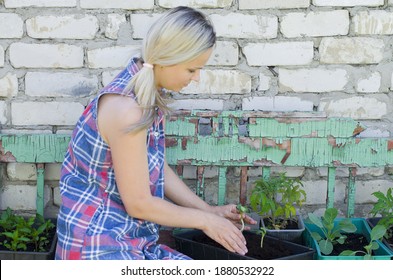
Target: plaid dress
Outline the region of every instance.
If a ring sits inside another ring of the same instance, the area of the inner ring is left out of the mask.
[[[92,100],[83,113],[76,125],[61,168],[60,191],[62,202],[58,216],[57,225],[58,240],[55,259],[109,259],[116,260],[139,259],[189,259],[188,257],[164,245],[157,244],[159,229],[158,225],[148,221],[135,218],[128,215],[123,204],[116,184],[110,148],[103,140],[97,128],[97,104],[100,97],[106,93],[126,95],[135,98],[132,92],[123,92],[131,78],[139,69],[137,63],[138,59],[134,57],[123,71]],[[158,110],[157,116],[152,126],[148,129],[147,144],[151,194],[164,199],[164,144],[163,113]]]

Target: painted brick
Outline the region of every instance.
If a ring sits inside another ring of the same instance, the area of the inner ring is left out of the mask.
[[[36,189],[35,185],[4,185],[2,193],[0,197],[0,210],[5,210],[8,206],[12,209],[23,210],[36,210]],[[49,202],[50,194],[50,190],[45,186],[44,193],[44,202],[45,204]]]
[[[197,179],[197,167],[195,166],[184,166],[183,173],[183,178],[186,179]],[[218,176],[218,168],[214,166],[207,166],[204,170],[204,178],[206,179],[210,178],[214,178]]]
[[[356,203],[375,203],[377,200],[375,196],[371,194],[377,191],[381,191],[382,193],[386,193],[389,188],[391,187],[392,183],[391,181],[387,180],[373,180],[372,182],[366,181],[360,181],[356,182],[356,186],[355,199]]]
[[[35,181],[37,180],[36,171],[36,166],[35,164],[23,163],[11,163],[7,164],[7,175],[10,181]]]
[[[161,14],[155,13],[153,14],[133,14],[130,16],[131,20],[131,24],[133,32],[133,38],[138,39],[144,38],[152,24],[161,16]]]
[[[356,86],[357,92],[361,92],[365,93],[370,92],[378,92],[381,86],[381,74],[377,72],[369,73],[368,72],[368,77],[363,79],[359,79],[357,82],[357,88]]]
[[[233,0],[158,0],[158,4],[160,7],[169,8],[173,8],[179,6],[191,6],[195,8],[228,8],[232,6]]]
[[[237,65],[239,58],[239,49],[238,45],[234,42],[228,41],[217,41],[214,49],[212,54],[209,59],[206,65],[225,66],[233,66]]]
[[[86,9],[119,9],[134,10],[153,9],[154,5],[154,0],[140,0],[124,1],[102,0],[80,0],[80,7]]]
[[[0,67],[4,67],[4,63],[5,57],[4,52],[5,52],[3,47],[0,45]]]
[[[327,98],[322,98],[320,102],[319,111],[323,111],[330,117],[347,117],[355,119],[380,119],[387,114],[387,105],[389,101],[387,97],[383,95],[373,95],[376,97],[367,97],[357,96],[346,98],[344,97],[340,99],[331,100]]]
[[[57,181],[60,179],[61,165],[60,163],[49,163],[45,164],[45,180],[50,180]]]
[[[4,101],[0,101],[0,124],[3,125],[7,124],[8,122],[8,107],[6,102]],[[6,133],[4,129],[1,130],[2,133]]]
[[[355,38],[322,38],[319,49],[321,63],[344,64],[373,64],[382,62],[385,45],[382,39],[362,37]]]
[[[355,34],[366,35],[389,35],[393,34],[393,12],[370,10],[372,11],[363,11],[359,12],[354,16],[352,20]]]
[[[55,39],[59,38],[70,39],[94,39],[99,27],[98,20],[95,16],[89,15],[78,15],[56,16],[52,16],[37,16],[33,18],[26,20],[26,28],[28,36],[35,38],[46,38]]]
[[[13,102],[11,105],[11,117],[13,125],[74,125],[84,109],[84,107],[82,104],[74,102],[39,102],[27,101],[25,102]]]
[[[357,176],[370,175],[375,177],[382,176],[384,173],[384,168],[357,168],[356,172]],[[339,177],[349,178],[349,169],[347,168],[336,168],[336,178]],[[318,175],[323,177],[327,177],[328,173],[328,169],[326,168],[317,168],[318,174]]]
[[[343,69],[333,69],[319,68],[305,69],[307,68],[299,69],[291,69],[279,68],[279,91],[282,92],[319,92],[342,91],[345,87],[348,82],[347,70]]]
[[[350,23],[349,20],[349,14],[347,10],[337,10],[335,11],[326,11],[302,13],[289,13],[283,16],[280,22],[280,30],[283,35],[288,38],[303,37],[333,36],[336,35],[348,35]]]
[[[248,0],[239,0],[239,8],[240,10],[245,9],[251,9],[249,10],[256,9],[289,9],[304,8],[308,8],[310,4],[310,0],[290,0],[292,1],[284,0],[266,0],[262,1]]]
[[[60,193],[60,189],[59,187],[55,187],[53,190],[53,204],[58,207],[60,207],[62,202]]]
[[[11,13],[0,13],[0,22],[3,24],[0,24],[0,38],[22,38],[23,34],[23,21],[21,17],[19,15]]]
[[[198,110],[196,109],[203,110],[223,110],[224,108],[224,100],[220,99],[184,99],[182,100],[174,100],[174,102],[170,104],[170,107],[175,110]]]
[[[267,43],[251,43],[243,47],[243,51],[246,57],[248,65],[252,66],[287,65],[301,65],[310,64],[313,60],[314,52],[313,45],[313,41],[307,41],[303,42],[289,42]]]
[[[276,16],[268,15],[250,15],[233,12],[225,15],[214,14],[210,15],[210,17],[215,27],[217,36],[221,37],[234,38],[264,39],[275,38],[277,37],[278,25],[278,19]]]
[[[89,49],[87,53],[88,63],[89,68],[97,69],[98,68],[116,68],[125,67],[132,56],[139,52],[141,46],[137,45],[132,45],[130,46],[119,46],[90,50]]]
[[[98,80],[96,76],[87,76],[77,73],[59,73],[37,72],[28,72],[25,77],[25,94],[31,96],[64,97],[68,96],[79,97],[87,96],[95,93],[98,89]]]
[[[327,190],[327,185],[326,181],[318,180],[312,181],[302,181],[305,190],[307,194],[306,202],[305,203],[306,205],[311,204],[326,204]]]
[[[117,70],[113,71],[106,71],[102,73],[102,86],[105,86],[111,82],[121,71],[122,70]]]
[[[76,46],[64,44],[36,44],[16,43],[12,43],[9,50],[11,64],[16,68],[79,68],[83,66],[83,56],[84,58],[83,48]]]
[[[200,81],[197,83],[193,82],[188,86],[181,91],[184,94],[229,94],[227,93],[242,94],[247,93],[251,91],[251,76],[248,75],[239,71],[231,70],[201,70],[200,75]]]
[[[259,75],[259,79],[258,90],[261,91],[268,90],[270,87],[271,78],[268,76],[261,73]]]
[[[126,19],[124,15],[114,14],[111,14],[107,15],[107,23],[105,29],[105,35],[107,38],[114,39],[114,40],[118,38],[118,33],[120,29],[120,26],[126,23]]]
[[[7,73],[7,75],[1,78],[0,79],[0,97],[13,97],[17,95],[18,91],[18,80],[16,75],[11,73]]]
[[[313,111],[313,102],[311,101],[303,100],[299,97],[285,96],[272,96],[274,97],[266,96],[261,97],[252,97],[243,99],[242,110],[251,110],[274,111]]]
[[[12,8],[31,7],[76,7],[77,3],[77,0],[3,0],[6,8]]]
[[[313,0],[313,5],[317,6],[321,6],[342,7],[347,7],[364,6],[375,7],[384,5],[384,0],[338,0],[340,1],[334,0]]]

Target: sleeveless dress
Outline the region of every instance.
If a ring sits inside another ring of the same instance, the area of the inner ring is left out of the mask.
[[[128,215],[123,204],[116,184],[110,148],[103,140],[97,128],[97,106],[99,98],[105,94],[123,94],[135,99],[133,92],[125,92],[124,90],[131,78],[139,69],[137,63],[139,58],[133,58],[124,70],[92,100],[83,113],[76,125],[61,168],[60,191],[62,201],[58,215],[57,226],[58,240],[55,259],[89,259],[93,260],[104,259],[120,260],[137,259],[191,259],[167,246],[156,243],[159,236],[159,225],[148,221],[135,218]],[[151,127],[148,129],[147,138],[148,163],[150,178],[150,188],[152,195],[164,199],[164,160],[165,138],[163,126],[164,117],[161,111],[157,109],[157,116]]]

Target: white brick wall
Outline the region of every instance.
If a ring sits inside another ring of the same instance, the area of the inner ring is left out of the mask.
[[[17,95],[18,91],[18,80],[16,75],[14,74],[8,73],[7,75],[1,78],[0,79],[0,97],[9,97],[9,98]]]
[[[308,8],[310,4],[310,0],[290,0],[292,1],[284,0],[266,0],[262,1],[248,0],[239,0],[239,9],[289,9],[304,8]]]
[[[76,7],[77,3],[77,0],[3,0],[4,4],[6,8],[12,8],[31,7]]]
[[[261,66],[265,65],[269,66],[273,65],[277,66],[286,65],[300,65],[311,64],[314,55],[313,42],[311,41],[306,41],[304,42],[289,42],[267,43],[252,43],[248,44],[243,47],[243,51],[246,57],[248,65],[253,66]]]
[[[321,59],[320,58],[321,63],[344,64],[373,64],[378,63],[382,61],[385,47],[384,41],[382,39],[368,38],[363,37],[363,38],[357,37],[359,38],[323,38],[320,44],[319,48]]]
[[[345,10],[337,10],[333,11],[314,12],[304,13],[289,13],[282,17],[280,26],[280,30],[283,35],[288,38],[303,37],[317,37],[324,36],[347,35],[349,31],[349,13]]]
[[[313,0],[312,3],[316,6],[320,6],[341,7],[347,7],[364,6],[375,7],[384,5],[384,0]]]
[[[3,24],[0,24],[0,38],[21,38],[23,35],[23,21],[21,17],[17,14],[11,13],[1,13],[0,16],[0,22]]]
[[[80,0],[80,4],[81,8],[90,9],[122,9],[131,10],[148,9],[152,9],[154,6],[154,0],[140,0],[126,1],[100,0]]]
[[[83,66],[83,48],[76,46],[64,44],[36,44],[16,43],[12,43],[9,50],[10,56],[10,62],[13,67],[18,68],[79,68]]]
[[[299,69],[289,69],[281,68],[279,71],[279,90],[282,92],[292,91],[295,92],[325,92],[340,91],[344,90],[346,85],[348,82],[347,70],[343,69],[338,69],[316,68],[309,69],[305,68]]]
[[[28,36],[35,38],[52,38],[75,39],[94,39],[99,27],[98,24],[98,19],[94,16],[86,15],[82,16],[78,15],[70,15],[68,16],[39,16],[31,18],[26,21],[26,27]]]
[[[165,8],[173,8],[179,6],[192,6],[196,8],[228,8],[232,5],[233,1],[234,0],[158,0],[158,5]]]
[[[353,21],[354,29],[355,34],[364,35],[388,35],[393,34],[393,13],[385,11],[379,10],[373,10],[371,11],[362,11],[358,13],[353,17]]]
[[[25,102],[13,102],[11,105],[11,112],[12,124],[17,126],[26,125],[74,125],[82,112],[84,108],[80,103],[64,102],[39,102],[27,101]]]
[[[32,72],[28,72],[25,77],[25,83],[26,87],[25,90],[26,95],[32,96],[53,97],[67,97],[65,96],[79,97],[88,96],[98,91],[98,79],[94,76],[86,76],[82,74],[72,73],[64,73]]]
[[[217,36],[221,37],[232,38],[261,39],[277,38],[278,20],[276,16],[268,15],[251,15],[240,13],[228,13],[230,14],[223,15],[215,14],[211,15],[211,19],[214,25],[216,30]]]
[[[173,94],[175,101],[171,106],[176,109],[296,111],[319,111],[331,117],[352,117],[368,125],[362,137],[393,137],[393,131],[393,55],[391,50],[393,29],[393,0],[266,0],[262,1],[246,0],[71,0],[0,0],[0,100],[0,115],[1,133],[70,133],[84,107],[126,64],[130,57],[139,51],[141,41],[152,23],[167,9],[179,5],[192,6],[200,9],[210,16],[217,32],[218,42],[205,68],[201,71],[201,81]],[[7,189],[0,196],[0,210],[6,205],[22,207],[17,200],[13,201],[10,197],[22,194],[25,208],[35,208],[35,197],[31,193],[33,182],[26,179],[27,174],[17,168],[11,185],[7,179],[2,183]],[[307,185],[310,203],[325,203],[325,197],[319,194],[326,189],[324,174],[307,175],[312,179]],[[53,188],[54,196],[46,198],[59,206],[59,194],[55,183],[59,176],[59,165],[46,165],[46,178]],[[344,202],[346,177],[344,175],[336,184],[336,201]],[[387,174],[368,172],[360,176],[374,176],[382,182],[376,186],[385,190]],[[366,183],[357,189],[357,200],[367,202],[368,192]]]

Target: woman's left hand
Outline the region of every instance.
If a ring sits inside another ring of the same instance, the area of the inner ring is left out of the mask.
[[[241,215],[243,215],[243,220],[245,224],[253,225],[258,223],[256,221],[246,214],[240,214],[240,213],[237,209],[236,205],[232,204],[227,204],[229,205],[217,206],[212,206],[212,212],[218,215],[226,218],[233,222],[239,229],[242,227],[241,219]],[[249,230],[250,228],[249,226],[245,226],[243,230]]]

